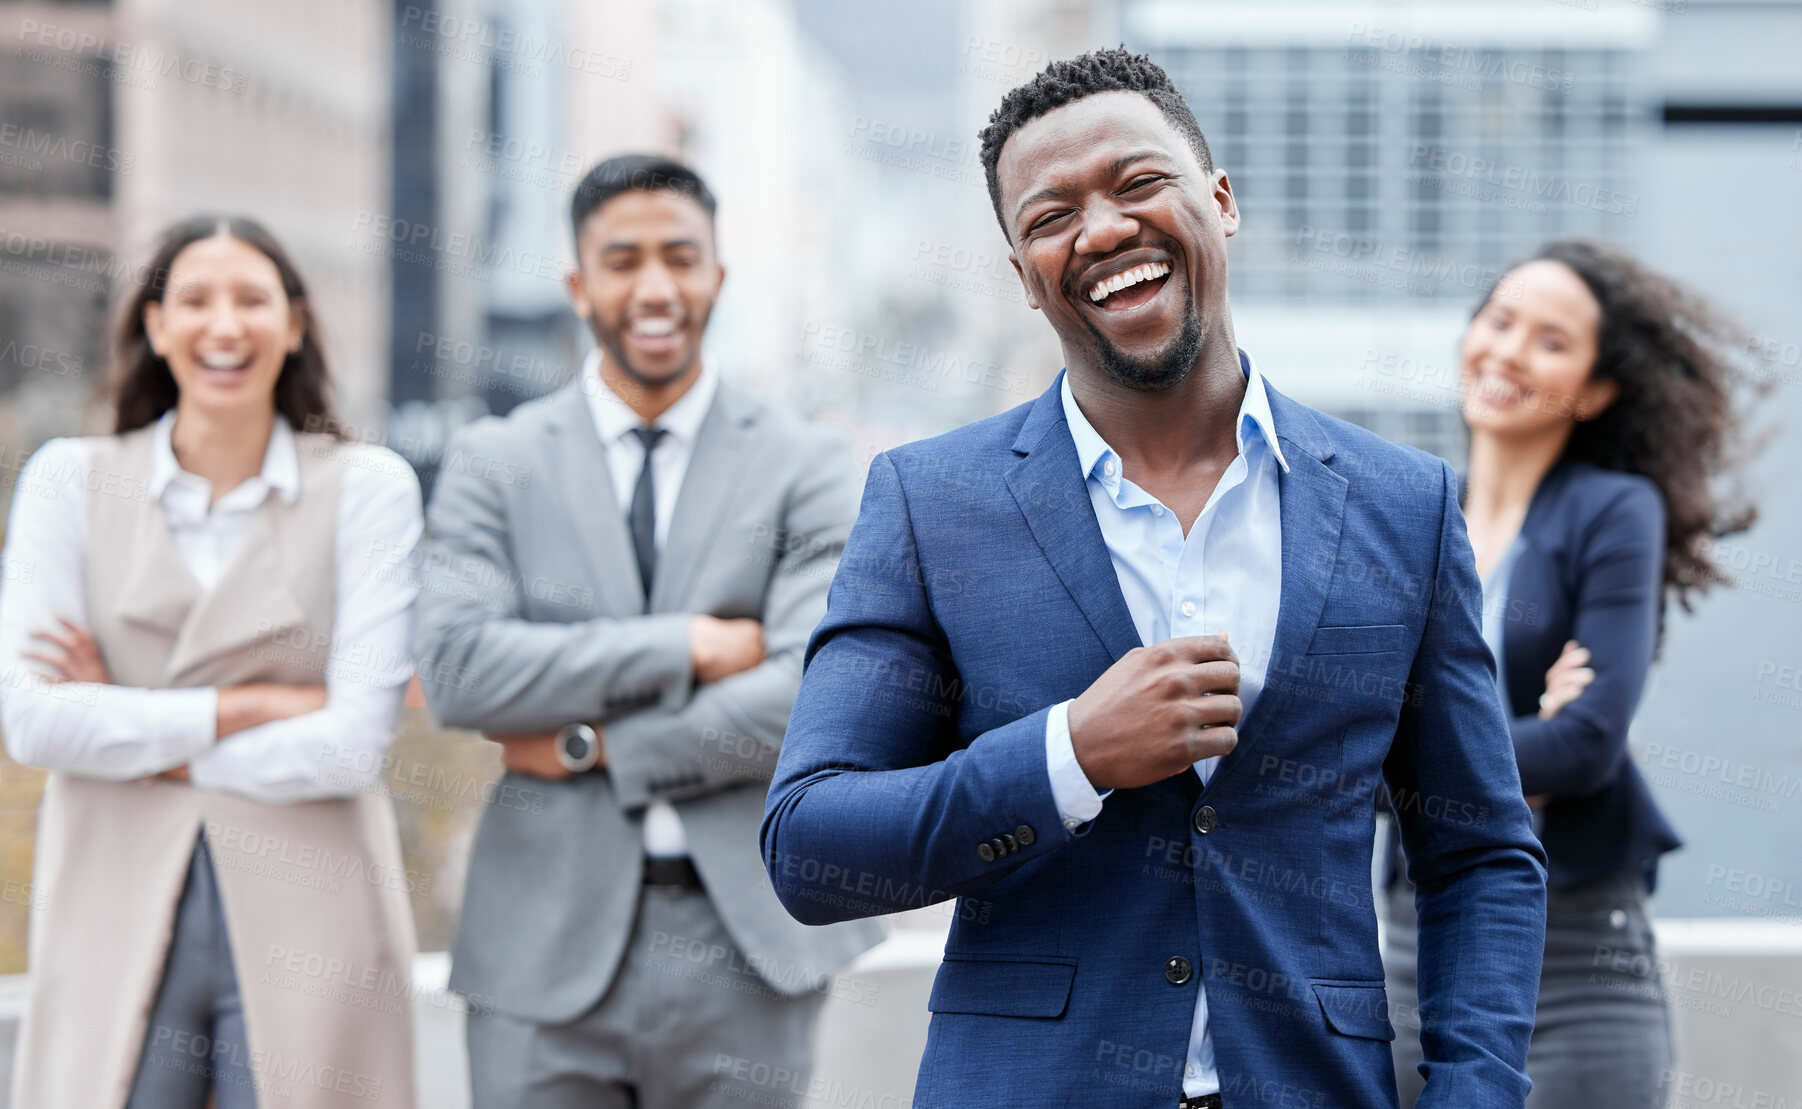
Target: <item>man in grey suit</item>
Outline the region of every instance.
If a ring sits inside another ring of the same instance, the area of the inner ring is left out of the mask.
[[[660,157],[624,156],[598,164],[576,188],[571,207],[578,261],[568,291],[599,345],[569,387],[464,429],[449,443],[432,502],[416,652],[428,704],[445,725],[481,730],[502,745],[510,789],[496,789],[476,836],[450,986],[484,1002],[467,1027],[476,1109],[742,1105],[806,1087],[813,1020],[824,997],[862,989],[833,973],[880,937],[868,927],[803,927],[789,917],[770,889],[756,844],[764,799],[799,682],[801,651],[825,611],[828,586],[857,509],[860,483],[842,439],[723,383],[700,355],[703,332],[725,276],[714,244],[714,198],[692,169]]]

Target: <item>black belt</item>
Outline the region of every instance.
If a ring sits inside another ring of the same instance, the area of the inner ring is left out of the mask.
[[[703,886],[699,875],[688,856],[669,857],[645,856],[643,870],[643,884],[649,886],[674,887],[700,891]]]
[[[1179,1109],[1223,1109],[1222,1097],[1217,1093],[1191,1097],[1186,1097],[1180,1102]]]

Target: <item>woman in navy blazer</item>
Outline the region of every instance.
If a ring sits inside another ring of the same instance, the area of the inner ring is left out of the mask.
[[[1664,1106],[1672,1054],[1669,1017],[1646,907],[1660,855],[1681,845],[1627,751],[1628,731],[1657,651],[1667,595],[1684,603],[1723,577],[1705,553],[1710,540],[1749,527],[1753,512],[1718,500],[1710,480],[1724,469],[1734,431],[1727,352],[1739,333],[1699,298],[1614,249],[1586,240],[1553,242],[1502,276],[1471,319],[1461,349],[1463,414],[1472,438],[1462,503],[1484,593],[1483,631],[1497,662],[1497,682],[1509,715],[1520,774],[1549,863],[1546,949],[1528,1068],[1531,1109]],[[1389,992],[1398,1023],[1415,1026],[1412,890],[1392,869],[1387,906]],[[1405,1107],[1421,1089],[1419,1037],[1404,1031],[1396,1040],[1397,1077]]]

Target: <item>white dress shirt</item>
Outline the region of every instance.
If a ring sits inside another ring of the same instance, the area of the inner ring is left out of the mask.
[[[1225,632],[1241,663],[1240,697],[1247,716],[1262,690],[1273,646],[1281,591],[1281,526],[1278,472],[1289,469],[1279,444],[1264,384],[1249,356],[1239,351],[1247,383],[1235,430],[1239,449],[1186,537],[1175,513],[1125,477],[1120,457],[1095,431],[1076,402],[1065,374],[1061,399],[1092,504],[1128,610],[1144,646],[1179,637]],[[1106,795],[1094,790],[1076,760],[1068,728],[1068,700],[1053,707],[1047,722],[1047,762],[1053,795],[1066,827],[1072,829],[1100,815]],[[1220,1092],[1210,1032],[1205,987],[1199,986],[1183,1080],[1185,1098]],[[1204,784],[1220,760],[1216,756],[1193,764]]]
[[[655,518],[654,525],[655,544],[661,565],[661,552],[700,429],[717,391],[717,373],[705,358],[694,384],[651,425],[668,431],[651,452]],[[600,374],[600,352],[591,350],[583,367],[583,388],[598,435],[606,451],[616,501],[624,520],[645,460],[645,448],[633,431],[646,425],[632,408],[606,385]],[[672,804],[655,798],[646,807],[643,831],[646,854],[661,857],[676,857],[688,854],[684,829]]]
[[[23,651],[57,654],[56,646],[30,638],[33,631],[59,628],[57,617],[89,627],[85,580],[88,531],[85,448],[77,438],[46,442],[23,467],[11,508],[0,586],[0,723],[8,752],[21,763],[102,779],[126,781],[187,764],[192,785],[268,802],[307,800],[377,791],[413,667],[410,649],[413,607],[419,588],[415,550],[423,528],[419,486],[410,466],[384,447],[348,443],[337,513],[335,614],[323,710],[216,737],[217,689],[147,689],[95,683],[48,683],[44,665],[21,657]],[[211,483],[180,468],[171,446],[172,410],[154,426],[153,463],[146,493],[165,513],[175,544],[200,587],[210,591],[221,578],[265,498],[276,495],[291,504],[300,492],[296,437],[284,419],[276,418],[261,471],[212,503]]]

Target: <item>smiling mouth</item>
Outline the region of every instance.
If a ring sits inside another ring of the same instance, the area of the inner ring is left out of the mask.
[[[223,352],[208,352],[199,356],[198,360],[201,368],[218,373],[234,373],[247,370],[253,359],[252,354],[248,352],[236,354]]]
[[[1509,379],[1493,373],[1482,373],[1475,382],[1472,390],[1478,400],[1495,407],[1505,407],[1519,404],[1526,392],[1521,386]]]
[[[672,315],[639,316],[629,321],[624,330],[624,339],[628,347],[639,355],[654,358],[671,355],[681,347],[685,340],[685,333],[679,320]]]
[[[1087,297],[1090,303],[1106,311],[1123,311],[1143,305],[1157,295],[1166,283],[1172,271],[1169,264],[1161,261],[1146,263],[1097,282],[1088,292]]]

